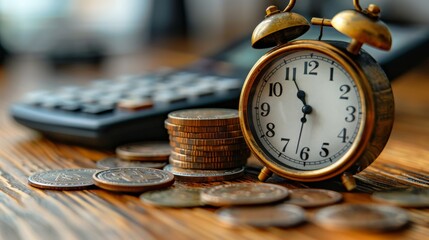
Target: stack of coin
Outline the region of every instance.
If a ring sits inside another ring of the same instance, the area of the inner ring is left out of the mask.
[[[172,150],[169,160],[170,164],[173,169],[203,170],[221,170],[243,168],[249,156],[250,152],[243,137],[239,123],[238,111],[233,109],[194,109],[182,110],[171,112],[165,122],[165,126],[170,136],[170,143]]]

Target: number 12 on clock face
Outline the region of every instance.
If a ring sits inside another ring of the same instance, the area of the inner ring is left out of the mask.
[[[355,82],[344,67],[333,58],[325,54],[308,50],[292,51],[279,56],[263,68],[255,81],[247,110],[251,118],[252,134],[263,152],[279,164],[298,170],[314,170],[321,169],[333,164],[347,153],[358,135],[364,117],[362,109],[363,101]]]

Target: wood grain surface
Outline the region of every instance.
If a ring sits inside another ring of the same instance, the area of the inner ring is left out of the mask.
[[[184,209],[158,208],[141,202],[137,195],[114,193],[95,188],[82,191],[63,191],[41,190],[27,185],[27,177],[36,172],[51,169],[74,168],[94,168],[96,161],[114,153],[101,151],[54,142],[44,138],[32,131],[16,124],[8,115],[8,107],[10,103],[20,98],[25,91],[48,86],[65,84],[78,78],[83,80],[98,77],[98,70],[74,69],[70,72],[52,73],[48,67],[28,59],[21,59],[0,68],[0,142],[0,239],[188,239],[369,239],[427,239],[429,235],[429,209],[408,208],[412,223],[404,229],[398,231],[385,233],[375,233],[360,231],[331,231],[323,229],[309,222],[293,228],[278,228],[228,227],[216,219],[214,207],[203,207]],[[396,102],[395,124],[390,140],[379,158],[368,168],[356,176],[359,186],[355,192],[343,192],[346,203],[372,203],[370,196],[371,192],[398,186],[408,186],[429,187],[429,62],[415,68],[392,83]],[[332,182],[306,185],[290,181],[274,176],[268,181],[291,188],[304,187],[313,187],[336,188],[338,183]],[[193,58],[182,54],[175,55],[160,53],[159,58],[168,56],[170,66],[174,67],[189,61]],[[234,182],[244,182],[257,181],[256,171],[249,170],[243,178]],[[203,184],[187,184],[194,187],[204,187],[228,183],[218,182]],[[126,67],[117,72],[140,69],[141,63],[150,61],[146,59],[139,62],[135,68]],[[314,210],[306,210],[309,217],[314,214]],[[55,80],[60,75],[64,80]],[[151,64],[159,64],[155,59]]]

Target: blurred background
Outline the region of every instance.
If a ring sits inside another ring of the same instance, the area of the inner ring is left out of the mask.
[[[72,64],[102,64],[110,57],[130,56],[140,53],[153,46],[157,46],[200,55],[209,55],[231,42],[250,35],[253,29],[264,17],[266,7],[274,3],[283,9],[289,1],[251,0],[106,0],[39,0],[35,1],[15,0],[0,0],[0,57],[3,61],[22,57],[35,56],[43,59],[52,66],[60,66]],[[370,3],[381,5],[383,21],[399,23],[429,25],[429,0],[373,0],[371,1],[359,1],[364,8]],[[293,10],[307,16],[314,16],[330,18],[340,10],[353,8],[352,0],[299,0]],[[138,66],[134,68],[121,68],[120,73],[138,70]],[[117,67],[120,65],[108,64],[103,67]]]

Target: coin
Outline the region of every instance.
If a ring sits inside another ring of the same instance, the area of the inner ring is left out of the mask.
[[[290,192],[289,198],[283,203],[296,205],[307,208],[314,207],[318,207],[333,204],[338,202],[343,199],[340,193],[334,191],[321,189],[291,189]]]
[[[214,157],[233,156],[242,155],[240,156],[247,155],[245,156],[250,156],[250,152],[247,148],[236,150],[215,151],[203,151],[191,150],[175,147],[172,150],[172,154],[173,152],[190,156],[195,156]]]
[[[95,185],[101,188],[112,191],[127,192],[140,192],[148,190],[164,188],[170,186],[174,183],[174,175],[168,172],[162,170],[147,168],[135,168],[113,168],[100,171],[94,174],[93,178]]]
[[[124,160],[114,157],[108,157],[101,160],[97,161],[96,166],[99,168],[105,169],[123,167],[141,167],[152,168],[161,169],[168,164],[166,163],[168,162],[158,162],[136,161],[132,161]]]
[[[229,138],[242,137],[243,135],[240,129],[239,131],[222,132],[218,132],[200,133],[196,133],[177,131],[168,131],[169,135],[171,136],[184,138],[201,139],[214,139]]]
[[[176,131],[194,133],[206,133],[225,132],[241,130],[241,128],[239,124],[232,124],[221,126],[191,126],[172,124],[167,118],[164,123],[165,128],[169,131]]]
[[[231,151],[248,149],[248,148],[245,142],[235,144],[227,145],[223,144],[213,145],[201,145],[185,144],[172,141],[170,141],[170,145],[173,147],[180,148],[188,150],[201,151]]]
[[[189,138],[185,138],[170,136],[170,142],[176,142],[181,144],[196,145],[223,145],[240,144],[245,144],[244,137],[227,138],[211,139],[203,139]]]
[[[246,161],[249,156],[248,154],[237,155],[229,156],[218,156],[220,157],[212,156],[195,156],[182,154],[172,151],[170,158],[174,159],[175,160],[188,162],[203,163],[217,163],[230,162],[234,162],[238,161],[241,162]]]
[[[282,186],[273,184],[261,183],[236,183],[234,184],[220,185],[207,189],[201,193],[201,198],[204,203],[215,206],[247,205],[251,205],[262,204],[270,203],[282,200],[288,196],[288,189]]]
[[[203,206],[204,205],[201,201],[200,194],[200,189],[192,188],[168,188],[170,189],[162,190],[150,191],[142,194],[140,197],[141,201],[157,206],[178,208],[193,207]]]
[[[175,124],[179,125],[194,126],[220,126],[234,124],[239,124],[238,110],[234,109],[210,108],[206,108],[202,109],[192,109],[180,110],[172,112],[168,114],[168,118],[169,122]]]
[[[379,192],[375,192],[372,194],[372,198],[378,201],[382,201],[384,202],[393,204],[404,207],[429,207],[429,188],[422,188],[412,187],[410,188],[393,189],[386,191]]]
[[[127,160],[150,161],[167,161],[171,151],[171,148],[168,142],[142,142],[138,143],[133,143],[120,146],[116,148],[116,154],[122,159]]]
[[[181,161],[170,157],[169,161],[172,166],[181,168],[192,169],[208,169],[212,170],[217,169],[228,169],[240,167],[244,166],[246,163],[246,159],[238,161],[224,162],[191,162]]]
[[[269,227],[273,226],[280,227],[289,227],[297,225],[305,221],[306,220],[305,212],[301,207],[293,205],[285,204],[279,204],[281,205],[267,206],[237,207],[232,207],[222,208],[216,211],[217,216],[220,220],[229,224],[236,225],[243,225],[241,224],[250,225],[256,227]]]
[[[397,207],[374,204],[342,204],[323,208],[316,213],[313,220],[316,224],[329,229],[353,229],[360,230],[381,231],[385,231],[398,229],[406,225],[409,220],[407,213],[403,210]]]
[[[207,170],[187,169],[175,167],[171,165],[168,165],[163,169],[173,174],[178,181],[189,182],[204,182],[225,181],[235,179],[242,176],[244,173],[244,167],[236,168],[232,169],[218,170]]]
[[[28,184],[34,187],[45,189],[56,190],[72,190],[83,189],[88,188],[94,185],[92,178],[92,175],[98,170],[94,169],[60,169],[58,170],[50,170],[37,173],[31,175],[28,179]]]

